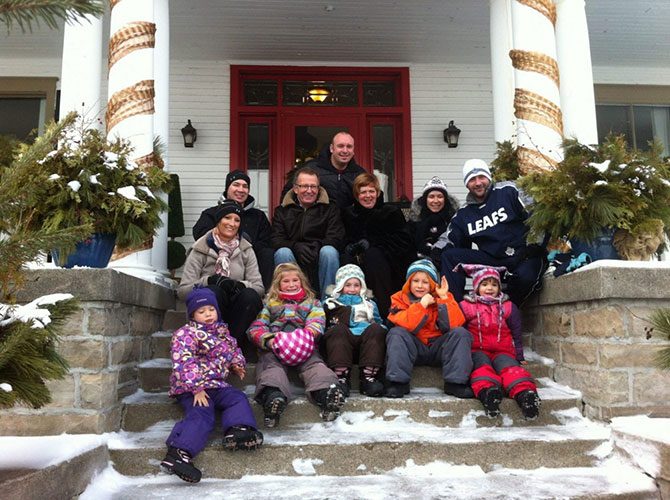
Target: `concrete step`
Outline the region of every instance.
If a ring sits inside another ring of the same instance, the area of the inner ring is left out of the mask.
[[[179,328],[185,324],[187,319],[187,314],[185,308],[182,301],[177,301],[178,305],[182,305],[184,308],[179,310],[167,310],[165,313],[163,322],[162,329],[167,331],[171,331]]]
[[[353,391],[342,411],[370,412],[373,416],[388,420],[400,415],[410,418],[414,421],[444,427],[457,427],[465,422],[471,421],[482,427],[539,426],[559,423],[554,414],[555,411],[578,407],[582,404],[580,394],[557,385],[548,379],[540,379],[539,395],[543,401],[539,418],[533,421],[525,421],[513,400],[506,398],[501,405],[502,416],[492,419],[485,416],[480,401],[473,399],[464,400],[445,395],[441,391],[430,388],[419,388],[403,399],[373,398],[360,395],[357,391]],[[181,420],[183,413],[180,406],[165,393],[146,393],[141,391],[124,399],[122,429],[133,432],[139,432],[163,420]],[[308,402],[303,395],[290,403],[282,417],[280,426],[285,427],[298,424],[321,422],[316,406]],[[263,417],[262,407],[252,400],[252,405],[257,421],[261,425]],[[254,386],[250,385],[245,388],[250,400],[253,395]]]
[[[171,371],[171,362],[168,355],[164,358],[156,358],[139,364],[139,377],[140,389],[146,392],[167,392],[169,388],[169,378]],[[439,368],[422,366],[414,368],[411,384],[411,388],[426,387],[443,388],[443,382]],[[551,377],[553,372],[553,365],[530,362],[527,368],[535,378]],[[230,381],[232,385],[240,388],[255,384],[255,365],[250,363],[247,367],[247,374],[243,382],[233,376]],[[300,385],[296,370],[289,370],[289,378],[295,385]],[[358,370],[356,366],[352,371],[352,387],[358,387]],[[155,339],[160,342],[165,338],[160,336]]]
[[[362,412],[346,412],[334,422],[301,424],[264,430],[265,443],[261,449],[251,453],[233,453],[224,451],[220,445],[220,432],[214,432],[209,445],[194,461],[206,477],[237,478],[247,475],[299,475],[296,464],[311,463],[317,475],[351,476],[363,474],[381,474],[405,465],[410,458],[415,465],[424,465],[437,460],[454,464],[478,466],[486,472],[499,468],[534,469],[540,467],[591,467],[598,461],[593,451],[609,440],[609,428],[583,419],[577,408],[553,412],[562,423],[529,428],[517,427],[480,427],[474,421],[447,430],[443,427],[414,421],[401,412],[388,420]],[[126,433],[116,442],[110,442],[110,456],[117,471],[125,475],[143,475],[157,472],[157,465],[165,452],[164,441],[175,422],[165,420],[140,433]]]
[[[204,475],[204,481],[193,487],[173,476],[162,474],[151,476],[120,476],[115,472],[99,476],[90,487],[88,498],[99,498],[108,491],[110,481],[114,484],[114,498],[151,500],[195,496],[207,498],[245,499],[249,498],[347,500],[354,498],[435,499],[457,498],[461,500],[500,499],[512,499],[516,500],[569,498],[575,500],[647,500],[659,498],[658,490],[652,478],[629,466],[581,468],[577,467],[525,470],[500,468],[487,473],[477,467],[453,465],[437,460],[421,466],[410,460],[402,467],[385,474],[371,474],[365,470],[357,470],[353,476],[329,476],[313,475],[311,461],[297,461],[291,466],[300,471],[298,476],[246,476],[239,479],[216,479]]]

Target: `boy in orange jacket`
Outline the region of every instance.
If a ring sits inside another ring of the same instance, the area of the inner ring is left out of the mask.
[[[386,385],[384,393],[385,397],[400,398],[409,393],[409,384],[413,368],[420,365],[441,366],[445,393],[461,398],[470,398],[475,397],[468,383],[472,367],[471,349],[472,337],[468,331],[461,326],[466,322],[462,312],[450,291],[446,280],[443,276],[438,286],[438,273],[432,262],[426,258],[411,263],[407,271],[406,282],[402,289],[391,297],[391,306],[388,318],[395,326],[387,333],[386,374]]]

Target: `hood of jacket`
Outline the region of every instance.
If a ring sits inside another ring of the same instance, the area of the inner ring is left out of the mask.
[[[286,207],[292,205],[300,206],[297,199],[297,195],[292,191],[294,190],[289,190],[284,196],[280,205]],[[325,204],[329,204],[329,198],[327,193],[321,185],[319,188],[319,194],[315,203]]]

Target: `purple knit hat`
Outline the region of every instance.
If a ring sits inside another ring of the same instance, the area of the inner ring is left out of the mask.
[[[284,364],[290,366],[296,366],[305,362],[313,354],[315,347],[314,336],[310,331],[302,329],[296,329],[290,332],[279,331],[274,338],[272,349],[277,358]]]
[[[501,278],[501,274],[504,275],[508,270],[504,267],[487,266],[479,264],[467,264],[459,263],[454,269],[455,272],[461,269],[473,280],[472,285],[474,293],[476,294],[481,283],[484,279],[493,278],[497,280],[500,287],[502,287]]]
[[[185,299],[189,321],[193,319],[193,314],[201,307],[208,305],[213,306],[216,310],[218,315],[218,319],[221,320],[221,314],[215,294],[211,289],[199,286],[195,286]]]

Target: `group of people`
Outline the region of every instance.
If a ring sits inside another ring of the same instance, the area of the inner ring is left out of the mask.
[[[229,172],[219,205],[204,211],[193,229],[195,242],[187,258],[177,296],[186,301],[189,322],[173,334],[171,392],[186,412],[183,420],[176,424],[167,441],[168,451],[161,467],[187,481],[198,482],[202,476],[191,460],[202,450],[215,423],[214,412],[220,409],[225,448],[253,450],[264,442],[245,394],[225,381],[231,373],[244,378],[247,357],[256,362],[256,401],[263,407],[265,427],[275,427],[292,397],[288,368],[296,367],[309,400],[317,406],[324,421],[336,419],[350,392],[353,365],[358,365],[359,393],[372,397],[400,398],[409,393],[413,366],[441,366],[445,393],[461,398],[479,398],[488,417],[497,417],[504,394],[516,400],[525,418],[536,418],[540,409],[536,386],[524,365],[519,306],[539,285],[545,262],[542,246],[526,243],[527,201],[512,183],[494,183],[487,163],[470,159],[462,169],[468,196],[462,209],[438,176],[429,180],[411,207],[408,223],[398,206],[384,203],[379,181],[354,161],[354,138],[344,131],[334,135],[327,154],[297,171],[270,223],[249,194],[250,178],[240,170]],[[472,277],[472,293],[465,295],[465,276]]]

